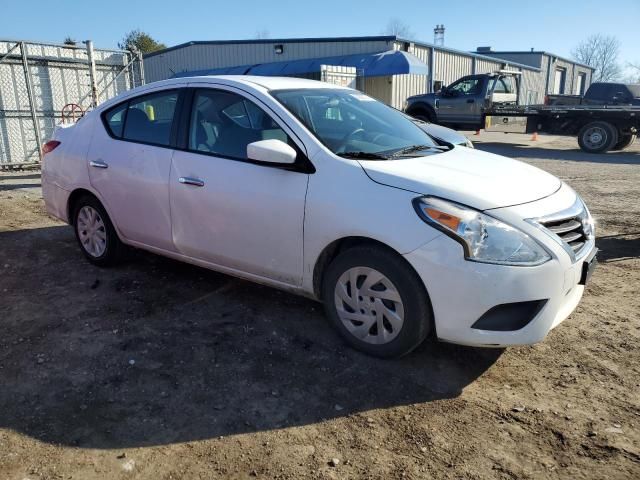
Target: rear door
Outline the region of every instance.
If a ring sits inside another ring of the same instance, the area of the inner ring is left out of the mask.
[[[437,114],[439,122],[463,124],[475,124],[481,121],[481,109],[483,105],[483,96],[486,80],[484,76],[476,75],[463,77],[446,88],[439,97]]]
[[[180,89],[174,89],[155,92],[136,97],[109,110],[103,114],[104,128],[98,127],[94,135],[87,159],[91,184],[100,195],[118,229],[126,239],[166,250],[174,250],[171,233],[168,180],[173,152],[171,141],[175,115],[180,95]]]

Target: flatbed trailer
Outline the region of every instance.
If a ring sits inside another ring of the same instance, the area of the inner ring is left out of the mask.
[[[611,150],[621,150],[631,146],[640,131],[640,107],[632,106],[555,105],[494,105],[484,111],[484,128],[488,131],[498,131],[516,133],[526,133],[541,132],[559,135],[577,136],[579,145],[582,150],[589,153],[602,153]]]

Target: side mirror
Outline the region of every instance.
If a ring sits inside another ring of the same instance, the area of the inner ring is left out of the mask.
[[[291,164],[295,163],[297,153],[292,147],[280,140],[274,139],[255,141],[247,145],[247,157],[252,160],[268,163],[281,164]]]

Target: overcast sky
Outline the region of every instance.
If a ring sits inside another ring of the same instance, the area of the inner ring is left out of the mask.
[[[614,35],[621,41],[621,62],[640,62],[640,0],[594,1],[590,0],[536,1],[517,0],[512,2],[423,0],[384,1],[372,0],[361,1],[335,0],[310,1],[252,0],[221,1],[179,0],[129,1],[117,0],[90,1],[62,0],[0,0],[0,38],[60,42],[67,36],[80,40],[92,39],[96,47],[114,48],[127,31],[138,27],[169,46],[192,40],[237,39],[255,38],[257,33],[267,31],[271,38],[375,35],[383,33],[390,18],[398,18],[409,26],[416,40],[433,42],[433,27],[438,23],[446,26],[445,45],[463,50],[473,50],[478,46],[489,46],[502,50],[528,50],[532,47],[569,57],[573,47],[581,40],[594,33]]]

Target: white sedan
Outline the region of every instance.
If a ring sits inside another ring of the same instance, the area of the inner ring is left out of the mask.
[[[441,146],[401,113],[357,91],[303,79],[241,76],[210,76],[157,82],[122,94],[89,113],[73,127],[59,128],[43,150],[43,193],[49,213],[73,225],[81,249],[90,262],[104,267],[117,261],[124,244],[321,300],[331,321],[350,345],[375,356],[390,357],[407,354],[431,334],[440,340],[478,346],[502,346],[537,343],[576,308],[595,263],[594,226],[586,205],[570,187],[548,173],[518,161],[462,147]]]

